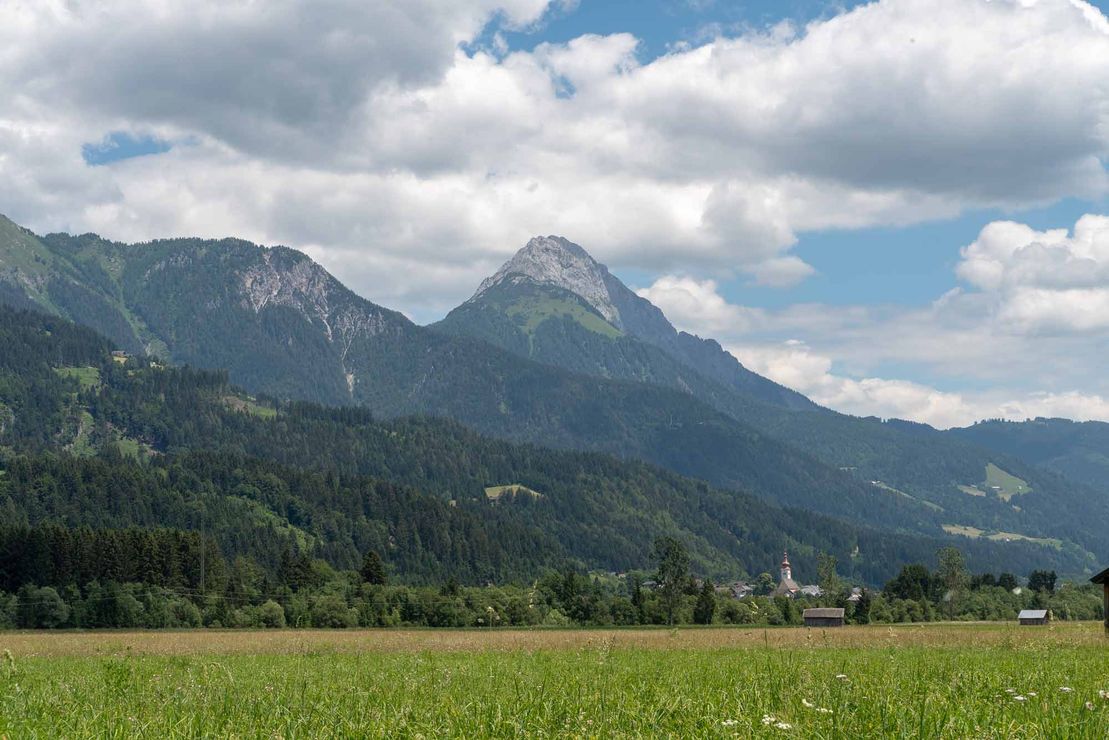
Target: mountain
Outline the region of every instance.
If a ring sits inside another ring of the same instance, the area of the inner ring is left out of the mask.
[[[902,562],[931,560],[942,538],[880,532],[807,512],[776,507],[744,493],[720,490],[641,463],[593,454],[550,450],[485,438],[443,419],[376,420],[363,410],[253,399],[229,384],[225,374],[169,367],[142,357],[114,358],[108,340],[62,319],[0,308],[0,409],[6,410],[0,441],[0,528],[50,526],[153,530],[166,527],[205,532],[229,559],[242,554],[273,570],[290,548],[306,551],[342,568],[354,568],[369,548],[382,553],[401,578],[410,582],[441,581],[452,575],[465,582],[531,580],[548,568],[565,567],[612,570],[647,567],[653,538],[666,533],[686,541],[698,572],[721,578],[755,574],[773,565],[775,554],[786,548],[811,579],[819,550],[838,556],[842,574],[876,584],[892,576]],[[1080,548],[977,540],[964,547],[974,568],[1030,570],[1039,566],[1079,573],[1088,562]]]
[[[231,381],[253,394],[367,408],[382,419],[417,414],[454,419],[487,436],[557,448],[607,453],[651,463],[722,488],[743,490],[773,502],[889,531],[946,537],[965,545],[970,537],[1027,538],[1051,548],[1065,542],[1104,557],[1103,523],[1109,519],[1106,498],[1047,471],[915,425],[847,417],[816,406],[804,398],[746,370],[715,343],[676,332],[659,310],[633,293],[581,249],[558,239],[536,240],[440,325],[420,328],[401,315],[357,296],[304,255],[284,247],[266,248],[238,240],[171,239],[128,246],[89,235],[52,234],[41,238],[6,221],[0,224],[0,298],[13,305],[32,306],[85,324],[110,337],[117,348],[151,353],[174,364],[227,371]],[[997,471],[1021,483],[1020,499],[993,493]]]
[[[547,317],[569,316],[582,326],[612,338],[633,337],[662,350],[681,365],[696,369],[699,376],[764,402],[794,409],[815,409],[815,405],[802,395],[749,371],[716,342],[677,331],[658,308],[629,289],[578,245],[558,236],[533,238],[493,276],[482,282],[474,296],[439,325],[448,331],[458,323],[471,319],[471,309],[478,311],[491,304],[515,325],[523,318],[524,336],[544,324]],[[634,356],[624,359],[644,374],[650,373],[652,365],[635,363],[635,350],[626,343],[615,342],[617,357],[623,350]],[[603,329],[587,318],[591,315],[600,317],[609,329]],[[528,294],[536,289],[538,301]],[[657,352],[649,360],[659,362]]]
[[[1063,469],[1042,469],[1010,450],[939,432],[923,424],[852,417],[823,408],[748,371],[715,342],[676,332],[659,309],[629,289],[579,246],[559,236],[533,238],[494,275],[482,282],[475,295],[434,326],[443,333],[488,341],[523,357],[596,377],[641,381],[683,391],[762,435],[803,450],[827,464],[896,497],[929,508],[948,531],[968,533],[980,530],[1004,536],[1052,531],[1065,538],[1085,529],[1084,540],[1094,536],[1093,522],[1106,522],[1103,492],[1108,484],[1093,478],[1063,479]],[[999,471],[1024,484],[1019,502],[996,489]]]
[[[726,487],[745,488],[782,503],[912,531],[937,533],[942,523],[930,508],[887,494],[778,441],[762,435],[678,389],[580,374],[525,359],[496,346],[417,326],[402,316],[356,296],[303,254],[284,248],[264,248],[237,240],[174,239],[129,246],[90,236],[52,234],[42,239],[10,224],[0,245],[0,279],[19,300],[96,328],[124,349],[138,347],[180,365],[227,370],[231,380],[253,393],[325,403],[362,405],[385,417],[424,414],[455,419],[478,431],[508,439],[562,448],[600,451],[643,460]]]
[[[1037,418],[1022,422],[1014,422],[995,420],[980,422],[969,427],[949,430],[948,435],[1000,453],[1016,457],[1102,491],[1109,491],[1109,424],[1095,421],[1079,422],[1056,418]]]

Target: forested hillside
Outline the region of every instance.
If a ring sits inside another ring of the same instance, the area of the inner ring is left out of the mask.
[[[341,567],[354,567],[368,550],[378,550],[396,575],[413,583],[453,576],[467,583],[531,578],[549,567],[571,566],[612,570],[648,567],[653,539],[667,533],[686,541],[698,572],[719,577],[755,574],[771,567],[782,548],[794,553],[799,573],[812,575],[817,551],[836,554],[845,574],[872,583],[888,578],[901,562],[929,560],[944,540],[919,536],[900,536],[857,527],[799,510],[780,509],[745,494],[721,490],[639,463],[593,454],[550,450],[486,439],[451,422],[428,419],[376,422],[366,411],[250,399],[229,385],[226,375],[163,367],[134,356],[121,364],[109,357],[110,344],[89,331],[53,318],[0,309],[0,401],[8,411],[0,504],[6,526],[34,526],[47,523],[115,529],[164,527],[204,532],[228,558],[243,554],[273,570],[286,552],[308,552]],[[1028,569],[1048,565],[1065,572],[1079,572],[1089,564],[1078,548],[983,541],[963,542],[974,567]],[[485,488],[517,484],[531,491],[491,498]]]
[[[948,435],[1000,453],[1012,456],[1053,471],[1069,479],[1083,483],[1109,496],[1109,424],[1095,421],[1077,422],[1065,419],[1052,419],[1039,418],[1022,422],[1012,422],[996,420],[981,422],[969,427],[949,430]]]

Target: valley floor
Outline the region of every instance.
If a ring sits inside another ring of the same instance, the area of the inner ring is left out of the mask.
[[[0,737],[175,737],[224,736],[270,737],[485,736],[879,737],[1102,738],[1109,736],[1109,641],[1099,623],[1070,623],[1024,628],[1009,624],[936,624],[839,628],[471,631],[251,631],[0,633]]]

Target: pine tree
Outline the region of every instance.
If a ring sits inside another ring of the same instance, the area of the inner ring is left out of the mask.
[[[384,564],[378,553],[373,550],[369,550],[364,556],[360,572],[363,582],[373,585],[386,585],[388,580]]]
[[[694,608],[693,617],[695,623],[704,625],[711,624],[713,619],[716,607],[716,601],[715,588],[713,582],[709,579],[705,579],[700,591]]]

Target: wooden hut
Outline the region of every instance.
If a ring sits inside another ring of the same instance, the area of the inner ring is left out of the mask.
[[[809,608],[804,610],[803,615],[804,625],[807,627],[840,627],[844,625],[844,608]]]
[[[1018,615],[1018,620],[1021,625],[1044,625],[1048,624],[1050,617],[1049,611],[1045,609],[1041,610],[1029,610],[1021,610]]]
[[[1105,629],[1109,632],[1109,567],[1091,578],[1091,582],[1102,585],[1103,589]]]

